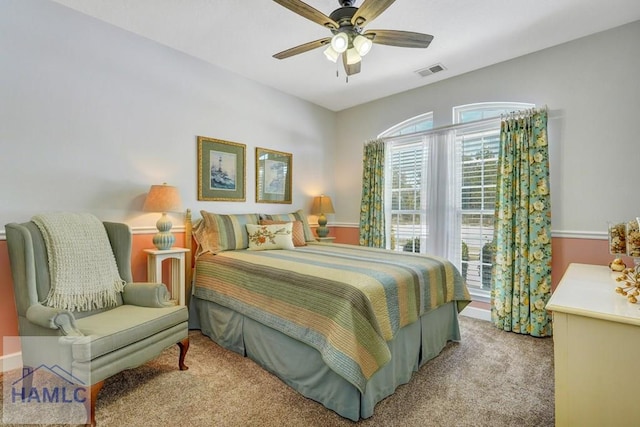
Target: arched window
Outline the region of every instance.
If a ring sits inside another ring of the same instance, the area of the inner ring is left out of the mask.
[[[491,266],[491,244],[493,237],[493,222],[501,114],[536,107],[532,104],[506,102],[490,102],[453,107],[453,125],[433,130],[433,113],[428,113],[412,118],[392,127],[379,136],[387,140],[386,186],[387,240],[389,248],[394,250],[427,253],[448,258],[458,265],[475,300],[488,300]],[[428,126],[423,131],[419,126]]]
[[[381,138],[404,135],[419,132],[427,131],[433,128],[433,112],[429,112],[414,117],[393,126],[382,133],[377,137]]]

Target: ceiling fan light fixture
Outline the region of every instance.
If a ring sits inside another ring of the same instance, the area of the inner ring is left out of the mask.
[[[336,52],[341,53],[345,52],[347,50],[349,43],[349,38],[347,34],[343,32],[339,32],[332,37],[331,42],[331,46]]]
[[[351,65],[356,64],[361,61],[361,57],[356,48],[351,48],[347,50],[346,55],[346,60],[348,65]]]
[[[357,35],[353,41],[353,45],[356,50],[360,56],[365,56],[371,49],[373,44],[370,39],[361,35]]]
[[[336,63],[338,59],[340,54],[330,45],[324,50],[324,56],[325,54],[326,58],[332,62]]]

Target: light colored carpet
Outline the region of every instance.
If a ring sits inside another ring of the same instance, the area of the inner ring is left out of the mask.
[[[190,331],[191,344],[186,362],[190,369],[182,372],[177,369],[178,346],[167,350],[157,359],[143,366],[117,375],[107,380],[98,398],[96,419],[99,426],[351,426],[554,426],[553,339],[540,339],[497,330],[488,322],[461,316],[462,342],[449,344],[440,355],[421,368],[406,385],[400,386],[393,395],[377,404],[373,417],[355,423],[302,396],[249,359],[221,348],[197,331]]]

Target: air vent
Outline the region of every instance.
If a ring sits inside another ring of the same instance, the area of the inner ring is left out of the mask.
[[[441,71],[446,70],[446,68],[441,64],[439,63],[434,65],[415,71],[418,74],[422,77],[425,77]]]

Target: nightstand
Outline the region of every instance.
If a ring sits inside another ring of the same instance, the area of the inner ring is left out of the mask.
[[[336,238],[334,237],[316,237],[316,239],[318,242],[329,243],[333,243]]]
[[[177,300],[177,305],[185,305],[185,254],[189,249],[175,247],[167,250],[149,249],[144,250],[147,254],[147,266],[148,282],[162,283],[162,265],[164,260],[171,259],[171,296],[172,300]]]

